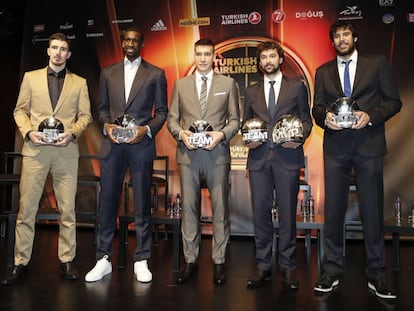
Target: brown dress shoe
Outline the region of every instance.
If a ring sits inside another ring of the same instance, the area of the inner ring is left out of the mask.
[[[2,280],[1,284],[4,285],[9,285],[17,283],[25,278],[27,271],[27,266],[25,265],[15,265],[13,268],[13,269],[4,280]]]
[[[218,285],[222,285],[224,284],[226,280],[226,276],[224,264],[214,264],[214,275],[213,282]]]
[[[286,270],[282,271],[282,282],[285,288],[290,289],[298,289],[298,283],[295,276],[295,271],[293,270]]]
[[[63,278],[69,280],[76,280],[79,278],[78,273],[73,263],[74,262],[67,262],[61,264],[61,273]]]
[[[246,285],[248,289],[252,289],[264,286],[267,283],[271,280],[272,271],[270,270],[264,270],[258,269],[254,278],[248,280]]]
[[[192,278],[194,277],[197,272],[198,269],[197,264],[193,263],[186,263],[181,269],[179,273],[179,275],[176,282],[181,284],[186,282]]]

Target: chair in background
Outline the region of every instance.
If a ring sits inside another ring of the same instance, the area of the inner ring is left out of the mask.
[[[78,184],[77,197],[82,196],[83,192],[78,188],[83,187],[94,187],[94,207],[92,208],[81,209],[80,206],[77,206],[76,218],[78,223],[90,223],[94,224],[95,238],[95,243],[97,237],[99,224],[98,217],[99,207],[100,185],[100,177],[96,172],[100,171],[100,154],[80,154],[79,161],[79,165]],[[89,191],[87,191],[85,197],[89,197]],[[87,166],[83,167],[88,161]]]
[[[12,194],[13,186],[18,186],[20,182],[20,174],[15,172],[21,165],[21,154],[17,152],[4,152],[3,157],[3,169],[0,175],[0,198],[1,202],[0,211],[0,237],[4,237],[6,234],[6,222],[8,213],[13,212],[12,207]],[[7,207],[10,206],[10,208]]]
[[[307,200],[311,195],[311,186],[308,179],[309,178],[308,171],[308,159],[306,155],[304,158],[305,166],[300,171],[300,179],[299,190],[301,191],[305,191],[305,200]]]
[[[164,208],[167,212],[168,206],[169,194],[168,190],[169,172],[169,156],[157,156],[154,161],[153,167],[152,180],[152,187],[153,191],[152,200],[152,209],[158,209],[159,195],[160,197],[159,191],[160,187],[164,187]],[[132,187],[132,183],[131,179],[124,183],[124,212],[128,214],[129,204],[129,188]]]

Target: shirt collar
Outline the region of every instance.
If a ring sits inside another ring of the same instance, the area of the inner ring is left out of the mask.
[[[57,71],[58,78],[62,78],[65,77],[66,73],[67,72],[66,67],[65,68],[58,72]],[[49,65],[47,68],[47,75],[53,75],[53,77],[56,73]]]
[[[201,80],[201,77],[205,76],[206,78],[207,76],[207,80],[210,81],[211,81],[213,74],[213,70],[211,70],[208,74],[204,75],[201,75],[197,70],[196,73],[195,72],[196,78],[197,80]]]
[[[358,53],[356,49],[355,49],[351,55],[351,57],[347,59],[342,58],[344,57],[338,56],[337,57],[337,63],[342,65],[343,60],[344,61],[347,61],[352,60],[352,62],[350,63],[356,64],[357,62],[358,57]]]
[[[270,81],[274,81],[277,83],[275,84],[280,84],[282,80],[282,72],[280,71],[279,70],[276,74],[276,76],[274,78],[270,79],[266,76],[264,76],[264,83],[266,86],[269,82]]]
[[[142,58],[140,55],[139,57],[135,59],[131,62],[126,56],[124,59],[124,65],[135,65],[139,66],[141,64]]]

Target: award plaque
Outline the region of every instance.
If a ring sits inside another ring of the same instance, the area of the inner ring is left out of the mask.
[[[205,133],[208,131],[212,131],[213,129],[211,125],[206,121],[202,120],[197,120],[191,125],[189,129],[193,134],[192,136],[188,137],[188,139],[191,145],[196,148],[203,148],[208,145],[212,142],[212,137]]]
[[[268,140],[268,135],[267,128],[265,122],[261,120],[256,118],[253,118],[246,121],[242,128],[242,139],[245,143],[258,142],[267,142]]]
[[[126,114],[117,118],[114,123],[115,124],[120,126],[112,130],[112,136],[120,143],[125,143],[129,141],[136,136],[136,129],[138,125],[134,118]]]
[[[286,142],[293,143],[299,145],[303,144],[304,140],[303,133],[303,125],[301,121],[298,117],[291,115],[284,115],[277,121],[273,130],[272,135],[273,142],[279,146],[283,147]]]
[[[343,128],[349,128],[353,125],[357,123],[358,117],[354,113],[354,111],[358,110],[358,106],[355,101],[348,97],[343,97],[338,99],[333,103],[332,108],[332,112],[335,114],[334,118],[334,122],[339,126]]]
[[[52,116],[43,120],[39,125],[38,127],[38,131],[43,134],[42,135],[42,141],[46,143],[50,143],[53,144],[57,142],[59,134],[64,132],[64,126],[62,122],[58,119]]]

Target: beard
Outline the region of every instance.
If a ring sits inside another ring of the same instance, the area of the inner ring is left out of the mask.
[[[264,66],[260,65],[260,67],[263,73],[268,74],[266,75],[271,75],[277,73],[279,71],[280,67],[280,65],[275,66],[273,65],[272,67],[266,68],[269,64],[268,64]]]
[[[338,48],[340,47],[335,46],[335,49],[338,56],[345,57],[350,55],[354,52],[355,48],[355,45],[353,40],[352,43],[345,49],[342,50]]]

